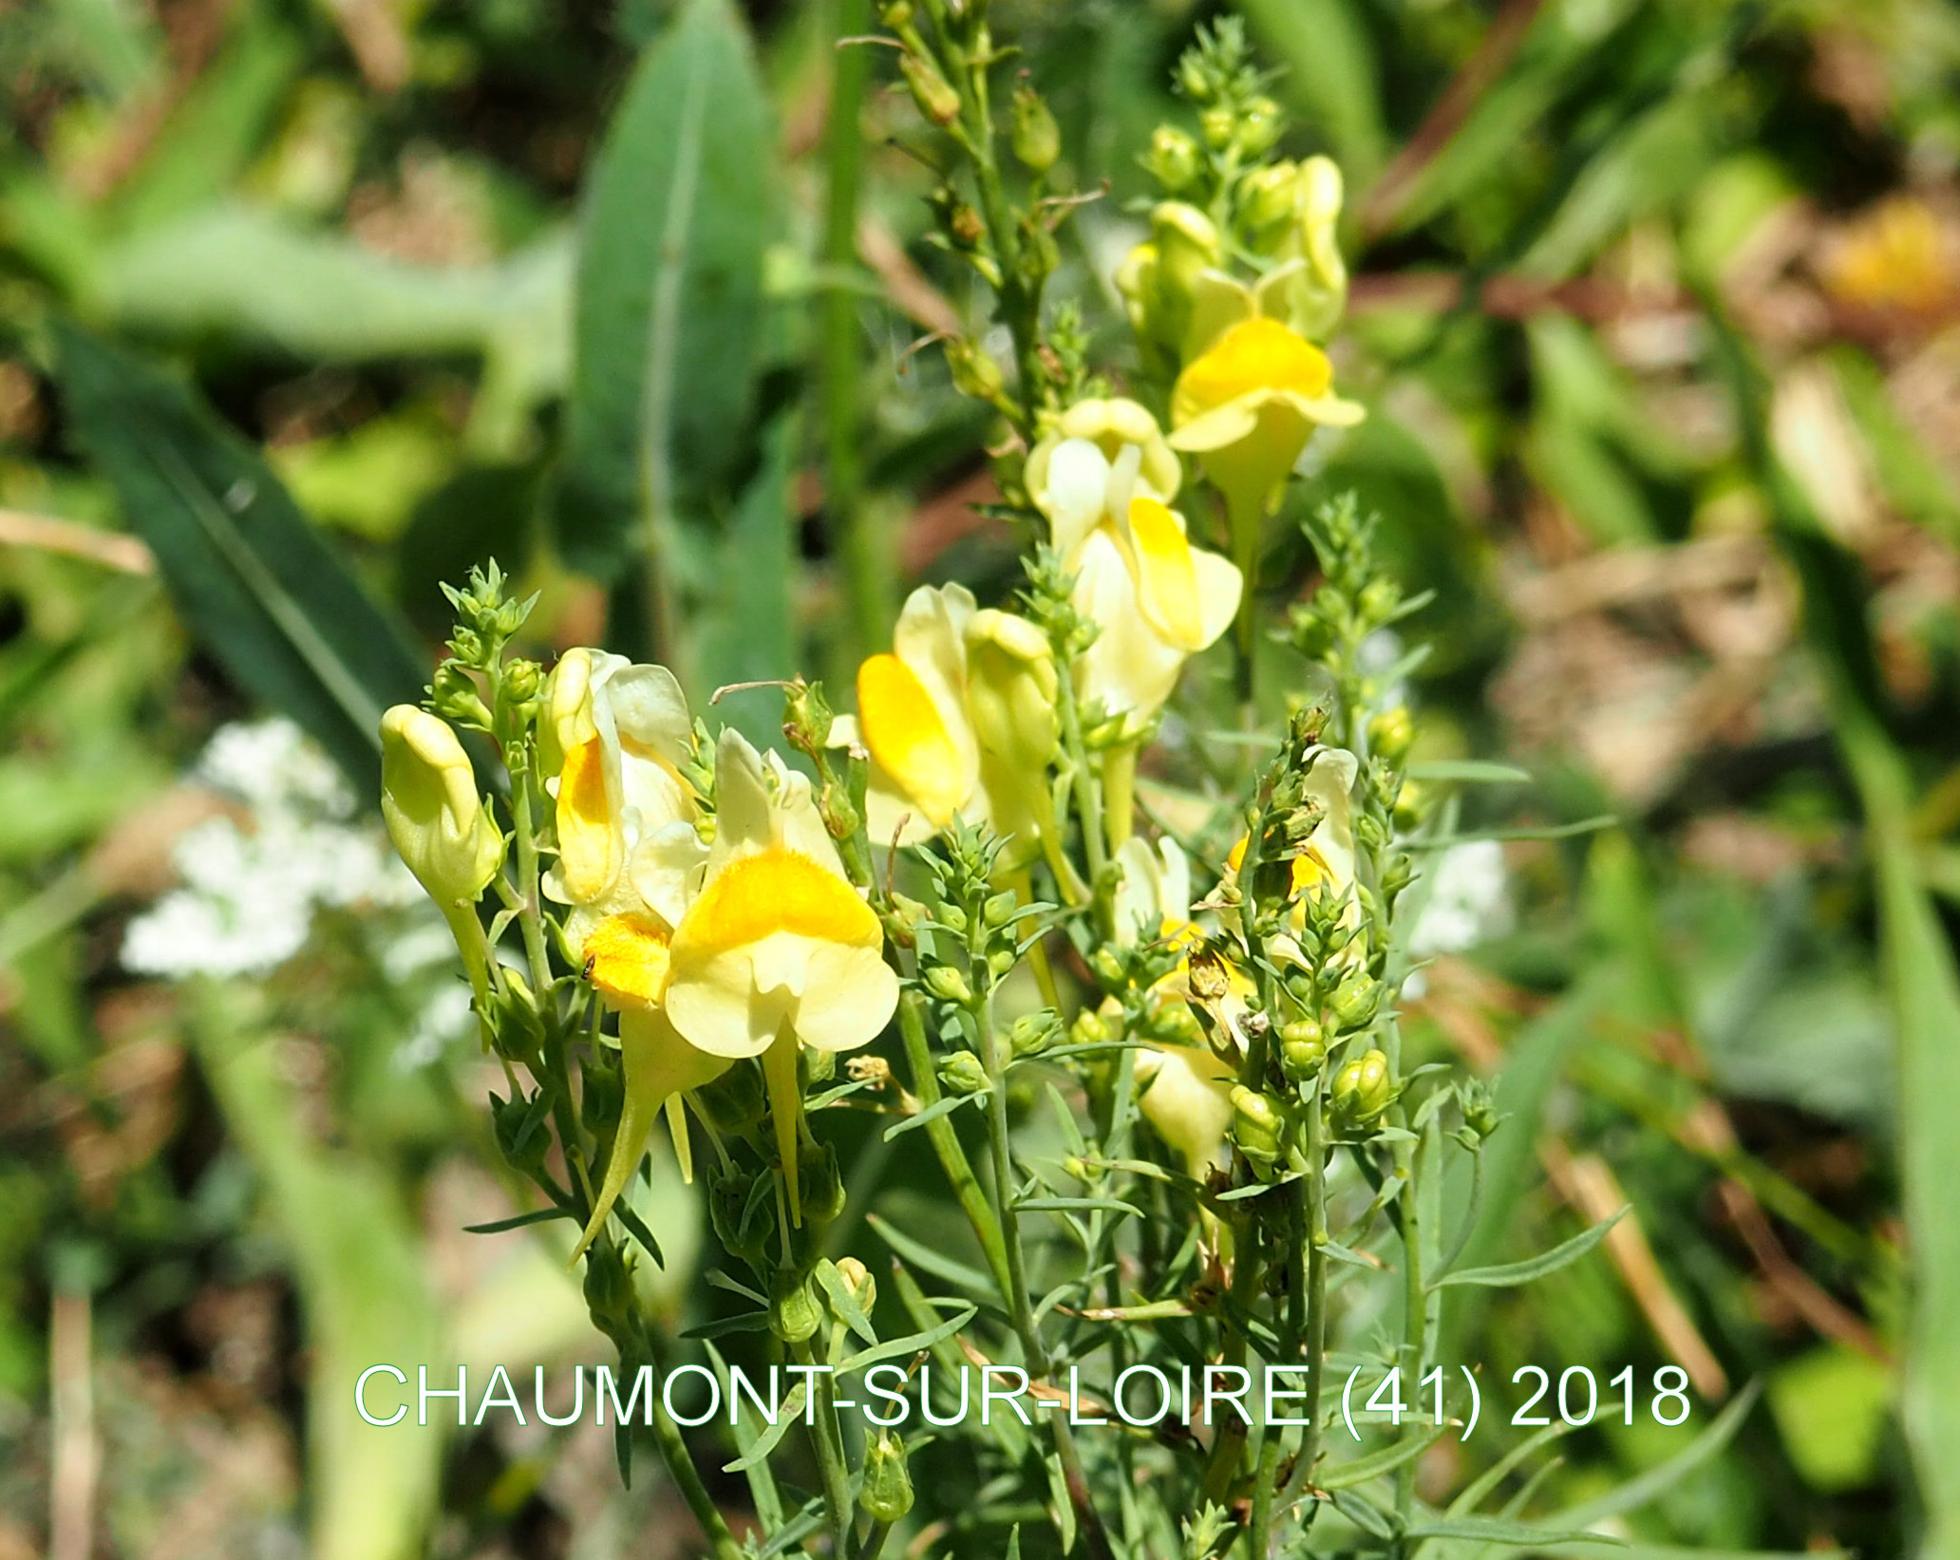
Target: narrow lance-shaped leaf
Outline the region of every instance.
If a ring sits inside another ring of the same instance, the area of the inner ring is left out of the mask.
[[[419,699],[426,672],[402,625],[370,600],[328,543],[314,530],[262,459],[181,384],[145,362],[66,323],[56,326],[59,375],[81,447],[115,489],[129,523],[151,546],[176,605],[189,628],[248,693],[291,717],[330,752],[364,795],[374,795],[379,777],[379,721],[387,705]]]
[[[1566,1266],[1588,1253],[1602,1241],[1627,1210],[1623,1209],[1559,1245],[1535,1256],[1512,1263],[1459,1270],[1443,1275],[1430,1287],[1438,1288],[1455,1285],[1477,1285],[1489,1287],[1510,1287],[1528,1283]]]

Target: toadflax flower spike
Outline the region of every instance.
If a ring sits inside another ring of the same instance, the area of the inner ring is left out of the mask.
[[[793,1223],[801,1223],[798,1159],[803,1113],[796,1065],[799,1045],[834,1052],[855,1049],[876,1038],[896,1008],[899,982],[883,956],[883,932],[876,916],[851,882],[814,802],[809,781],[731,730],[723,732],[716,757],[716,834],[701,881],[673,933],[665,998],[665,1014],[688,1045],[717,1059],[761,1057]]]

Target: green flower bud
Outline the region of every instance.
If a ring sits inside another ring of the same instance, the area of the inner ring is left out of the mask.
[[[1277,142],[1285,127],[1284,116],[1278,104],[1270,98],[1262,96],[1253,99],[1245,105],[1238,120],[1236,142],[1239,151],[1248,158],[1261,156]]]
[[[1099,981],[1107,988],[1120,988],[1127,984],[1128,976],[1121,956],[1112,948],[1106,945],[1100,945],[1089,956],[1088,963]]]
[[[525,658],[512,658],[504,664],[500,692],[511,708],[533,703],[543,691],[545,676],[541,663]]]
[[[1282,1111],[1272,1098],[1242,1085],[1233,1085],[1230,1096],[1233,1112],[1231,1131],[1233,1141],[1249,1161],[1262,1166],[1269,1166],[1277,1160],[1286,1123]]]
[[[731,1171],[717,1178],[710,1189],[709,1208],[712,1227],[724,1248],[753,1262],[759,1260],[767,1249],[773,1229],[773,1222],[767,1217],[748,1217],[754,1198],[754,1178],[740,1171]]]
[[[944,347],[949,373],[955,388],[962,394],[978,400],[991,402],[1003,392],[1004,377],[995,359],[983,348],[962,338],[953,337],[947,340]]]
[[[1176,68],[1177,87],[1183,95],[1200,104],[1208,102],[1214,94],[1215,86],[1211,70],[1205,59],[1195,51],[1188,51],[1181,55]]]
[[[1054,117],[1041,97],[1031,86],[1023,84],[1016,90],[1012,102],[1011,146],[1016,157],[1029,171],[1037,175],[1046,173],[1057,160],[1060,150],[1060,135]]]
[[[1366,975],[1357,971],[1344,978],[1333,994],[1330,1007],[1344,1029],[1359,1029],[1372,1020],[1379,1006],[1381,993],[1376,983]]]
[[[1458,1086],[1465,1126],[1479,1139],[1487,1139],[1495,1132],[1501,1121],[1488,1087],[1479,1079],[1470,1079]]]
[[[1406,706],[1398,705],[1372,716],[1366,728],[1370,750],[1392,765],[1399,763],[1409,750],[1415,735],[1413,718]]]
[[[1060,1031],[1060,1019],[1052,1009],[1043,1009],[1016,1019],[1010,1027],[1010,1045],[1013,1054],[1016,1058],[1037,1055],[1046,1050]]]
[[[446,658],[436,669],[430,689],[430,703],[439,718],[470,729],[490,730],[494,723],[492,714],[482,698],[475,678],[461,661]]]
[[[807,1273],[789,1265],[776,1269],[771,1287],[770,1330],[780,1340],[787,1343],[803,1343],[814,1335],[824,1320],[824,1311],[817,1298]]]
[[[1426,811],[1428,800],[1427,791],[1414,780],[1405,780],[1402,786],[1393,810],[1393,821],[1397,829],[1406,833],[1414,831],[1420,826]]]
[[[1402,602],[1401,587],[1392,579],[1382,574],[1372,579],[1362,587],[1357,600],[1357,608],[1362,617],[1370,623],[1383,623],[1398,610]]]
[[[862,1508],[873,1520],[884,1523],[896,1522],[910,1511],[915,1500],[902,1440],[893,1430],[880,1428],[866,1451],[859,1501]]]
[[[1321,1025],[1313,1019],[1301,1018],[1285,1024],[1280,1031],[1282,1068],[1287,1078],[1296,1082],[1316,1075],[1324,1063],[1327,1052],[1326,1040]]]
[[[909,0],[884,0],[879,9],[879,17],[885,27],[895,30],[903,29],[909,27],[913,19],[913,7]]]
[[[853,1256],[846,1256],[837,1260],[835,1264],[838,1274],[856,1301],[860,1310],[868,1316],[874,1308],[877,1294],[876,1280],[861,1260]]]
[[[1385,1053],[1379,1050],[1372,1050],[1345,1064],[1336,1074],[1331,1092],[1331,1102],[1337,1114],[1347,1121],[1356,1124],[1366,1123],[1382,1113],[1393,1100],[1395,1092]]]
[[[963,1095],[975,1094],[987,1088],[990,1082],[985,1068],[977,1055],[970,1051],[958,1050],[938,1061],[936,1071],[942,1085],[948,1093]]]
[[[804,1087],[819,1086],[828,1083],[834,1078],[837,1064],[835,1052],[807,1046],[800,1048],[798,1058],[799,1080]]]
[[[1239,188],[1239,210],[1246,229],[1262,248],[1279,240],[1290,226],[1294,215],[1297,170],[1294,164],[1283,162],[1258,168],[1246,176]]]
[[[1011,973],[1017,962],[1016,952],[1011,946],[994,948],[986,957],[987,968],[995,981],[1003,980]]]
[[[901,54],[899,62],[901,72],[922,115],[934,124],[942,126],[950,124],[958,117],[960,110],[959,95],[932,61],[924,56],[909,49]]]
[[[594,1047],[596,1054],[584,1064],[581,1075],[580,1117],[585,1129],[597,1135],[611,1133],[618,1125],[624,1098],[624,1091],[618,1056],[606,1046]]]
[[[991,929],[1001,928],[1011,920],[1019,909],[1019,898],[1013,890],[1003,890],[990,896],[984,903],[982,914],[983,923]]]
[[[802,1146],[798,1154],[801,1207],[805,1224],[828,1225],[844,1212],[846,1192],[834,1145],[824,1144]]]
[[[1149,150],[1144,160],[1146,169],[1168,194],[1176,195],[1186,191],[1196,180],[1201,164],[1201,155],[1196,142],[1186,131],[1170,125],[1160,125],[1153,133]]]
[[[549,1107],[542,1094],[529,1100],[518,1098],[504,1100],[493,1094],[491,1098],[493,1128],[500,1153],[507,1163],[528,1174],[541,1169],[551,1144],[551,1135],[548,1129]]]
[[[476,902],[502,865],[506,842],[484,809],[468,757],[451,727],[439,718],[413,706],[397,705],[382,720],[382,811],[387,830],[398,853],[431,897],[446,911]]]
[[[929,993],[940,1000],[964,1005],[972,1003],[973,992],[964,974],[954,966],[941,964],[932,966],[924,973],[924,984]]]
[[[1200,116],[1200,133],[1207,147],[1215,151],[1222,151],[1231,146],[1238,133],[1238,117],[1228,108],[1220,105],[1205,109]]]
[[[608,1241],[590,1246],[585,1253],[585,1272],[582,1287],[587,1308],[595,1323],[610,1337],[617,1338],[629,1331],[636,1302],[630,1270],[622,1250]]]
[[[1070,1026],[1070,1042],[1076,1045],[1105,1043],[1113,1037],[1109,1023],[1096,1011],[1085,1008],[1078,1012]]]
[[[1205,1044],[1202,1027],[1188,1005],[1181,1001],[1166,1001],[1153,1008],[1146,1016],[1142,1026],[1148,1038],[1168,1044],[1201,1047]]]

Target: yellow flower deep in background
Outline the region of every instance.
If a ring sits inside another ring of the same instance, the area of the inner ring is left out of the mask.
[[[389,836],[401,858],[429,894],[445,911],[477,900],[502,864],[505,841],[484,809],[469,758],[447,722],[415,706],[396,705],[382,719],[382,812]]]
[[[1157,359],[1174,367],[1189,329],[1193,302],[1200,276],[1223,260],[1223,245],[1215,224],[1200,209],[1183,201],[1163,201],[1151,210],[1151,237],[1133,248],[1119,267],[1114,279],[1136,334]]]
[[[1047,640],[1034,625],[1009,613],[979,609],[964,586],[922,587],[908,596],[894,632],[894,651],[866,658],[857,677],[858,714],[838,717],[830,735],[834,744],[861,744],[870,756],[866,801],[868,833],[876,844],[912,844],[933,836],[957,815],[1010,839],[1014,856],[1032,855],[1051,816],[1046,770],[1057,748],[1056,675]]]
[[[1294,903],[1288,919],[1296,930],[1305,923],[1305,895],[1316,892],[1348,897],[1342,920],[1349,925],[1359,924],[1361,909],[1351,892],[1356,880],[1356,853],[1353,820],[1353,791],[1360,765],[1355,755],[1341,748],[1321,747],[1310,750],[1304,782],[1305,804],[1317,812],[1320,818],[1290,862],[1289,899]],[[1271,952],[1278,962],[1305,963],[1297,943],[1288,933],[1282,932],[1272,940]],[[1235,884],[1248,844],[1242,836],[1229,852],[1224,881]],[[1365,950],[1351,943],[1342,958],[1351,960],[1361,957]]]
[[[1332,365],[1326,354],[1281,320],[1250,311],[1219,329],[1179,375],[1172,396],[1172,447],[1197,454],[1209,477],[1227,497],[1236,539],[1244,547],[1239,528],[1255,525],[1277,495],[1317,426],[1353,426],[1365,416],[1361,407],[1334,394]],[[1247,311],[1256,306],[1249,292],[1244,298]]]
[[[1234,1067],[1203,1045],[1152,1047],[1138,1051],[1136,1065],[1140,1111],[1156,1133],[1180,1157],[1187,1173],[1198,1179],[1229,1166],[1228,1134],[1234,1112],[1229,1092],[1238,1079]],[[1130,838],[1115,854],[1121,874],[1115,904],[1115,923],[1119,939],[1128,943],[1144,937],[1180,944],[1197,936],[1190,908],[1190,868],[1182,849],[1167,836],[1154,851],[1142,838]],[[1162,1002],[1188,1001],[1188,966],[1183,961],[1153,989]]]
[[[665,1014],[685,1042],[715,1058],[762,1057],[778,1146],[794,1219],[801,1222],[797,1158],[802,1110],[796,1064],[798,1045],[834,1052],[856,1049],[877,1037],[896,1008],[899,982],[883,957],[883,933],[877,917],[847,877],[834,843],[819,816],[807,778],[787,770],[773,753],[766,759],[734,731],[724,731],[716,754],[716,832],[698,888],[681,916],[669,946]]]
[[[1075,402],[1062,412],[1028,455],[1023,476],[1029,492],[1040,496],[1048,487],[1050,462],[1056,449],[1067,440],[1085,440],[1095,445],[1108,462],[1114,463],[1129,445],[1137,449],[1139,489],[1169,504],[1176,496],[1183,478],[1180,462],[1150,410],[1131,398],[1093,398]]]
[[[664,830],[691,823],[699,810],[679,767],[692,756],[692,721],[685,698],[672,674],[658,665],[639,665],[604,651],[576,648],[566,652],[551,675],[540,732],[540,761],[553,780],[558,857],[544,884],[548,896],[572,907],[566,919],[567,943],[578,958],[587,935],[604,916],[638,910],[642,898],[631,881],[635,853]]]
[[[1912,195],[1896,195],[1879,202],[1847,224],[1826,251],[1822,272],[1827,288],[1839,302],[1865,310],[1898,310],[1911,313],[1936,311],[1960,290],[1960,249],[1943,226],[1937,211],[1923,199]]]
[[[1280,320],[1308,340],[1326,340],[1344,312],[1348,285],[1347,269],[1338,245],[1338,225],[1343,199],[1343,178],[1337,165],[1325,156],[1315,156],[1298,165],[1274,165],[1262,171],[1268,178],[1259,191],[1259,205],[1271,208],[1271,215],[1259,224],[1262,230],[1261,253],[1269,254],[1278,262],[1251,290],[1259,313]],[[1218,328],[1214,310],[1222,294],[1245,290],[1215,270],[1200,277],[1194,294],[1192,328],[1208,339]]]
[[[1102,443],[1074,436],[1037,451],[1028,464],[1030,491],[1051,525],[1053,543],[1075,578],[1072,596],[1077,609],[1098,626],[1098,637],[1077,660],[1078,685],[1084,698],[1101,702],[1106,714],[1126,716],[1139,725],[1167,701],[1186,658],[1216,642],[1237,614],[1243,582],[1239,569],[1223,557],[1190,544],[1184,520],[1143,475],[1149,442],[1122,441],[1112,458]]]

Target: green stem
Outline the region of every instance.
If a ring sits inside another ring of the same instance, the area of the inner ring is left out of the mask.
[[[832,1531],[834,1560],[845,1560],[849,1553],[852,1528],[849,1482],[835,1404],[834,1379],[827,1369],[817,1369],[810,1379],[815,1403],[813,1444],[820,1471],[825,1510]],[[797,1362],[810,1366],[818,1363],[807,1340],[792,1346]]]
[[[950,1120],[943,1115],[924,1127],[954,1194],[979,1241],[991,1275],[1005,1295],[1011,1284],[1001,1230]],[[913,1091],[923,1109],[938,1103],[941,1095],[926,1035],[922,1000],[916,992],[907,992],[901,999],[899,1009],[900,1032],[913,1080]]]
[[[1006,1060],[994,1030],[993,983],[987,967],[982,916],[973,916],[976,941],[970,946],[970,978],[978,981],[978,993],[971,1008],[981,1061],[989,1079],[987,1122],[995,1207],[1005,1246],[1008,1285],[1003,1293],[1031,1381],[1045,1381],[1053,1371],[1028,1292],[1025,1259],[1016,1209],[1007,1103]],[[1111,1550],[1094,1505],[1066,1416],[1056,1414],[1049,1419],[1054,1447],[1070,1497],[1092,1557],[1107,1557]]]
[[[834,48],[825,150],[828,171],[822,253],[828,281],[821,299],[818,336],[818,370],[825,428],[825,508],[838,539],[852,632],[845,652],[853,658],[881,642],[890,614],[891,581],[885,545],[863,496],[859,396],[862,371],[857,300],[854,287],[862,138],[860,114],[871,57],[869,48],[853,45]],[[869,0],[834,0],[830,37],[856,38],[868,30]]]
[[[1305,1120],[1305,1154],[1309,1169],[1304,1182],[1306,1235],[1304,1307],[1305,1327],[1304,1352],[1308,1370],[1305,1424],[1295,1465],[1277,1502],[1281,1512],[1287,1509],[1310,1479],[1320,1451],[1321,1409],[1325,1369],[1327,1255],[1325,1097],[1318,1083]]]
[[[714,1560],[743,1560],[745,1551],[735,1540],[692,1460],[679,1427],[668,1414],[657,1392],[652,1413],[652,1429],[666,1470],[710,1544]]]
[[[1255,674],[1257,643],[1256,591],[1265,510],[1262,498],[1248,497],[1236,489],[1227,492],[1228,523],[1233,560],[1242,575],[1242,594],[1235,626],[1235,641],[1238,653],[1237,680],[1240,701],[1249,711],[1255,708]]]
[[[1109,853],[1114,856],[1131,837],[1134,826],[1134,790],[1139,751],[1138,743],[1126,742],[1107,751],[1104,755],[1102,769],[1106,829]]]

